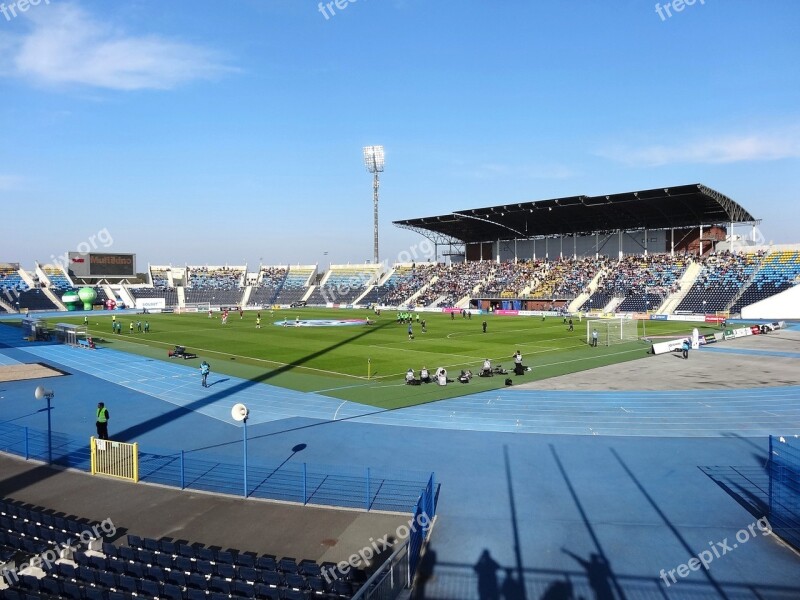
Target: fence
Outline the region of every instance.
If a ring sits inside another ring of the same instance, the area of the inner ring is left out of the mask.
[[[288,461],[273,464],[249,459],[247,467],[248,497],[289,501],[298,503],[408,513],[418,506],[419,497],[432,485],[432,474],[424,472],[313,464]],[[212,452],[144,452],[140,446],[138,462],[139,481],[233,495],[243,495],[244,471],[242,463],[225,462],[224,457]],[[44,462],[48,461],[47,431],[0,422],[0,451]],[[91,472],[91,454],[84,437],[52,432],[52,464]]]
[[[101,474],[135,482],[139,481],[138,458],[138,444],[104,440],[93,437],[90,438],[91,470],[92,475]]]
[[[796,438],[777,438],[770,435],[769,442],[769,460],[768,464],[769,482],[769,521],[775,534],[796,548],[800,549],[800,441]]]
[[[361,588],[351,600],[395,600],[405,590],[411,588],[419,564],[421,552],[428,538],[435,515],[437,500],[437,489],[432,473],[427,484],[418,499],[408,539],[396,550]]]

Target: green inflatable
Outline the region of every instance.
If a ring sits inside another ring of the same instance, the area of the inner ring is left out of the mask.
[[[74,291],[68,291],[63,295],[61,299],[68,311],[76,311],[78,307],[80,299],[78,294]]]
[[[83,302],[83,310],[92,310],[92,306],[94,301],[97,297],[96,291],[92,288],[88,287],[84,287],[79,290],[77,295],[81,302]]]

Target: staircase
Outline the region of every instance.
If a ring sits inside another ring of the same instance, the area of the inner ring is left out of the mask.
[[[588,285],[588,292],[583,292],[570,303],[567,308],[568,312],[576,312],[591,296],[597,289],[600,280],[605,273],[605,269],[601,268]]]
[[[59,311],[66,311],[66,307],[57,296],[57,295],[52,292],[49,288],[41,288],[42,292],[53,302]]]
[[[605,313],[614,313],[619,305],[624,301],[624,297],[614,297],[605,305],[602,312]]]
[[[678,291],[668,296],[657,311],[660,314],[672,314],[694,284],[702,270],[702,265],[698,262],[692,262],[688,267],[679,281],[679,287]]]
[[[730,310],[750,286],[754,280],[756,276],[761,269],[762,264],[769,254],[765,254],[760,260],[755,268],[749,277],[740,288],[736,294],[726,306],[724,310]]]
[[[440,278],[437,275],[431,278],[428,284],[421,287],[421,288],[405,301],[404,305],[405,304],[409,306],[413,306],[417,298]]]
[[[185,297],[185,290],[183,286],[181,286],[176,288],[177,297],[178,301],[178,308],[185,308],[186,304]]]
[[[253,288],[253,286],[249,285],[245,287],[245,289],[242,298],[240,302],[240,308],[243,308],[248,305],[249,301]]]
[[[0,299],[0,307],[2,307],[6,312],[11,313],[15,313],[17,312],[15,308],[10,305],[7,301],[4,301],[1,297]]]

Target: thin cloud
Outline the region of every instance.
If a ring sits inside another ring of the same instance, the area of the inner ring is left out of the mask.
[[[800,157],[800,139],[795,131],[779,134],[768,133],[748,135],[712,137],[668,145],[630,146],[615,146],[598,152],[598,156],[635,166],[660,166],[674,164],[723,164],[748,161],[766,161]]]
[[[79,85],[116,90],[169,89],[198,79],[211,79],[234,70],[224,65],[220,56],[211,49],[155,35],[132,35],[94,19],[89,13],[74,5],[49,5],[46,10],[28,11],[30,31],[16,39],[11,51],[7,53],[7,65],[0,65],[0,73],[11,74],[45,85]]]
[[[22,178],[17,176],[4,174],[0,174],[0,192],[11,191],[15,191],[20,189],[23,181]]]

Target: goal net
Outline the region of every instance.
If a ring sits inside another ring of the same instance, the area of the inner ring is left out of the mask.
[[[595,331],[597,332],[597,345],[609,346],[613,344],[616,344],[638,340],[638,320],[632,319],[617,318],[613,319],[597,319],[587,320],[587,329],[586,340],[588,345],[592,345]]]

